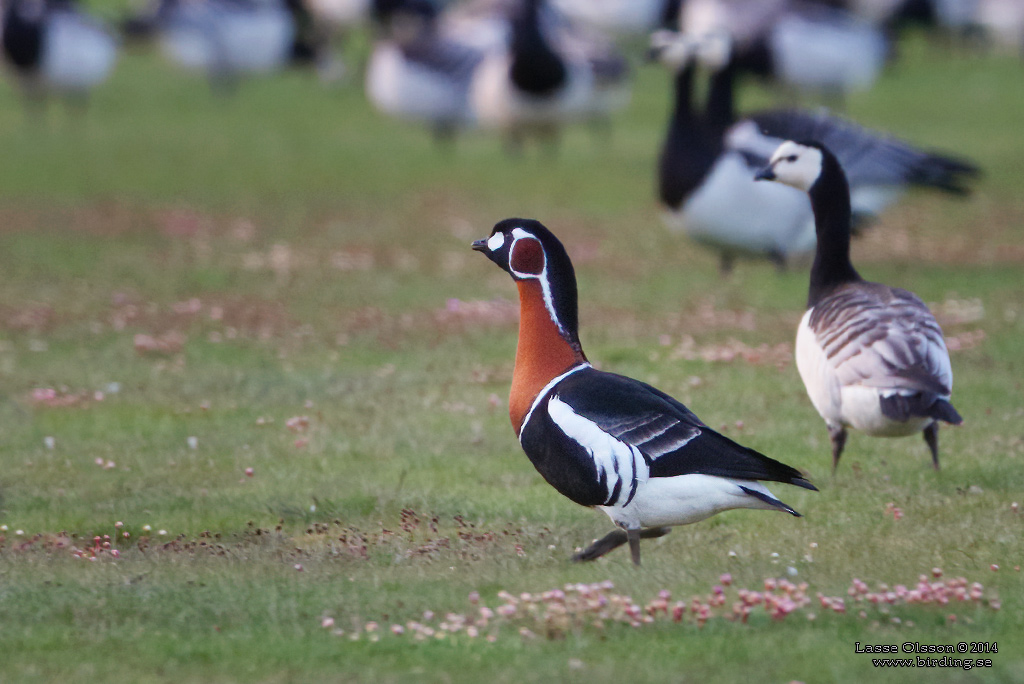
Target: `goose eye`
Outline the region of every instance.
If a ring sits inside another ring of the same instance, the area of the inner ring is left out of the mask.
[[[795,155],[791,155],[786,158],[787,161],[792,163],[793,162],[797,161],[797,156]]]
[[[487,241],[487,246],[492,252],[497,250],[501,248],[504,243],[505,238],[503,233],[499,232],[495,232]]]

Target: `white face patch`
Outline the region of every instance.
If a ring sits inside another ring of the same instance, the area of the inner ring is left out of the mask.
[[[732,40],[728,32],[724,30],[718,30],[704,34],[700,39],[698,54],[701,63],[714,71],[718,71],[722,69],[728,64],[732,54]]]
[[[673,69],[679,70],[691,60],[696,51],[696,40],[686,35],[666,30],[662,30],[652,33],[650,41],[651,49],[655,51],[659,62]]]
[[[505,238],[503,233],[499,232],[495,232],[487,241],[487,246],[492,252],[497,250],[501,248],[504,243]]]
[[[775,180],[803,191],[808,191],[821,174],[823,157],[819,149],[802,145],[791,141],[783,142],[772,156],[770,163],[775,175]]]

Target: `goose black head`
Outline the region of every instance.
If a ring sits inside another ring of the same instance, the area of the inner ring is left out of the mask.
[[[812,141],[797,142],[787,141],[779,146],[770,159],[769,164],[755,175],[755,180],[770,180],[782,183],[803,191],[811,193],[824,177],[830,178],[834,184],[848,185],[846,176],[838,160],[832,152],[822,144]]]
[[[812,264],[808,306],[812,306],[839,284],[861,280],[850,260],[851,214],[850,191],[845,173],[837,159],[828,149],[819,143],[786,141],[777,148],[768,165],[755,175],[755,180],[771,180],[785,184],[808,193],[814,215],[817,240],[815,258]]]
[[[755,180],[766,180],[775,181],[808,192],[821,176],[825,163],[825,150],[821,145],[814,143],[799,143],[792,141],[786,141],[781,144],[772,155],[768,164],[755,175]]]
[[[568,339],[575,340],[578,328],[577,287],[574,269],[567,253],[560,241],[542,223],[531,219],[511,218],[496,223],[489,237],[472,243],[472,249],[481,252],[518,282],[536,281],[540,288],[545,305],[557,326]]]
[[[518,89],[533,96],[544,97],[552,95],[565,85],[569,77],[569,72],[564,60],[553,48],[542,26],[542,13],[545,9],[541,0],[523,0],[512,18],[511,27],[511,62],[509,68],[509,77]]]
[[[733,59],[734,43],[732,36],[727,31],[719,29],[710,31],[700,36],[696,49],[696,56],[701,65],[713,72],[721,71],[731,64]]]

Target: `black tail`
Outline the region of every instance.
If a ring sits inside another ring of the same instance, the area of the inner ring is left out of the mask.
[[[881,410],[884,415],[892,420],[905,421],[915,417],[929,417],[955,425],[962,424],[962,418],[949,401],[932,393],[921,392],[913,395],[895,395],[880,398]]]
[[[789,513],[796,517],[803,517],[801,514],[783,502],[765,494],[747,487],[741,486],[741,489],[747,494],[763,501],[774,507]]]
[[[938,399],[932,405],[928,415],[936,419],[955,425],[960,425],[963,421],[963,419],[950,402],[944,399]]]
[[[736,479],[786,483],[816,491],[816,487],[804,477],[800,471],[790,466],[737,443],[704,425],[700,436],[687,443],[685,448],[674,453],[662,455],[650,464],[650,477],[670,477],[683,474],[696,473]]]
[[[971,189],[968,184],[971,180],[980,176],[980,169],[971,162],[954,158],[939,154],[928,154],[923,156],[914,167],[908,179],[913,185],[937,188],[956,195],[965,195],[970,193]]]

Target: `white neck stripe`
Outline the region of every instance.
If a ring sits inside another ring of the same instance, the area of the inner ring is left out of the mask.
[[[510,262],[509,267],[515,275],[521,278],[538,280],[541,286],[544,304],[553,322],[564,337],[568,337],[568,333],[559,318],[555,310],[548,274],[546,251],[543,250],[543,245],[535,236],[520,228],[515,228],[512,232],[513,241],[509,250],[510,260],[516,244],[519,240],[526,239],[536,240],[540,244],[544,258],[544,266],[539,274],[527,273],[521,273],[513,269]]]
[[[530,419],[535,409],[546,394],[557,384],[562,380],[572,374],[587,368],[591,368],[591,365],[587,361],[575,366],[548,382],[535,398],[529,410],[520,425],[519,436],[521,442],[523,430]]]

